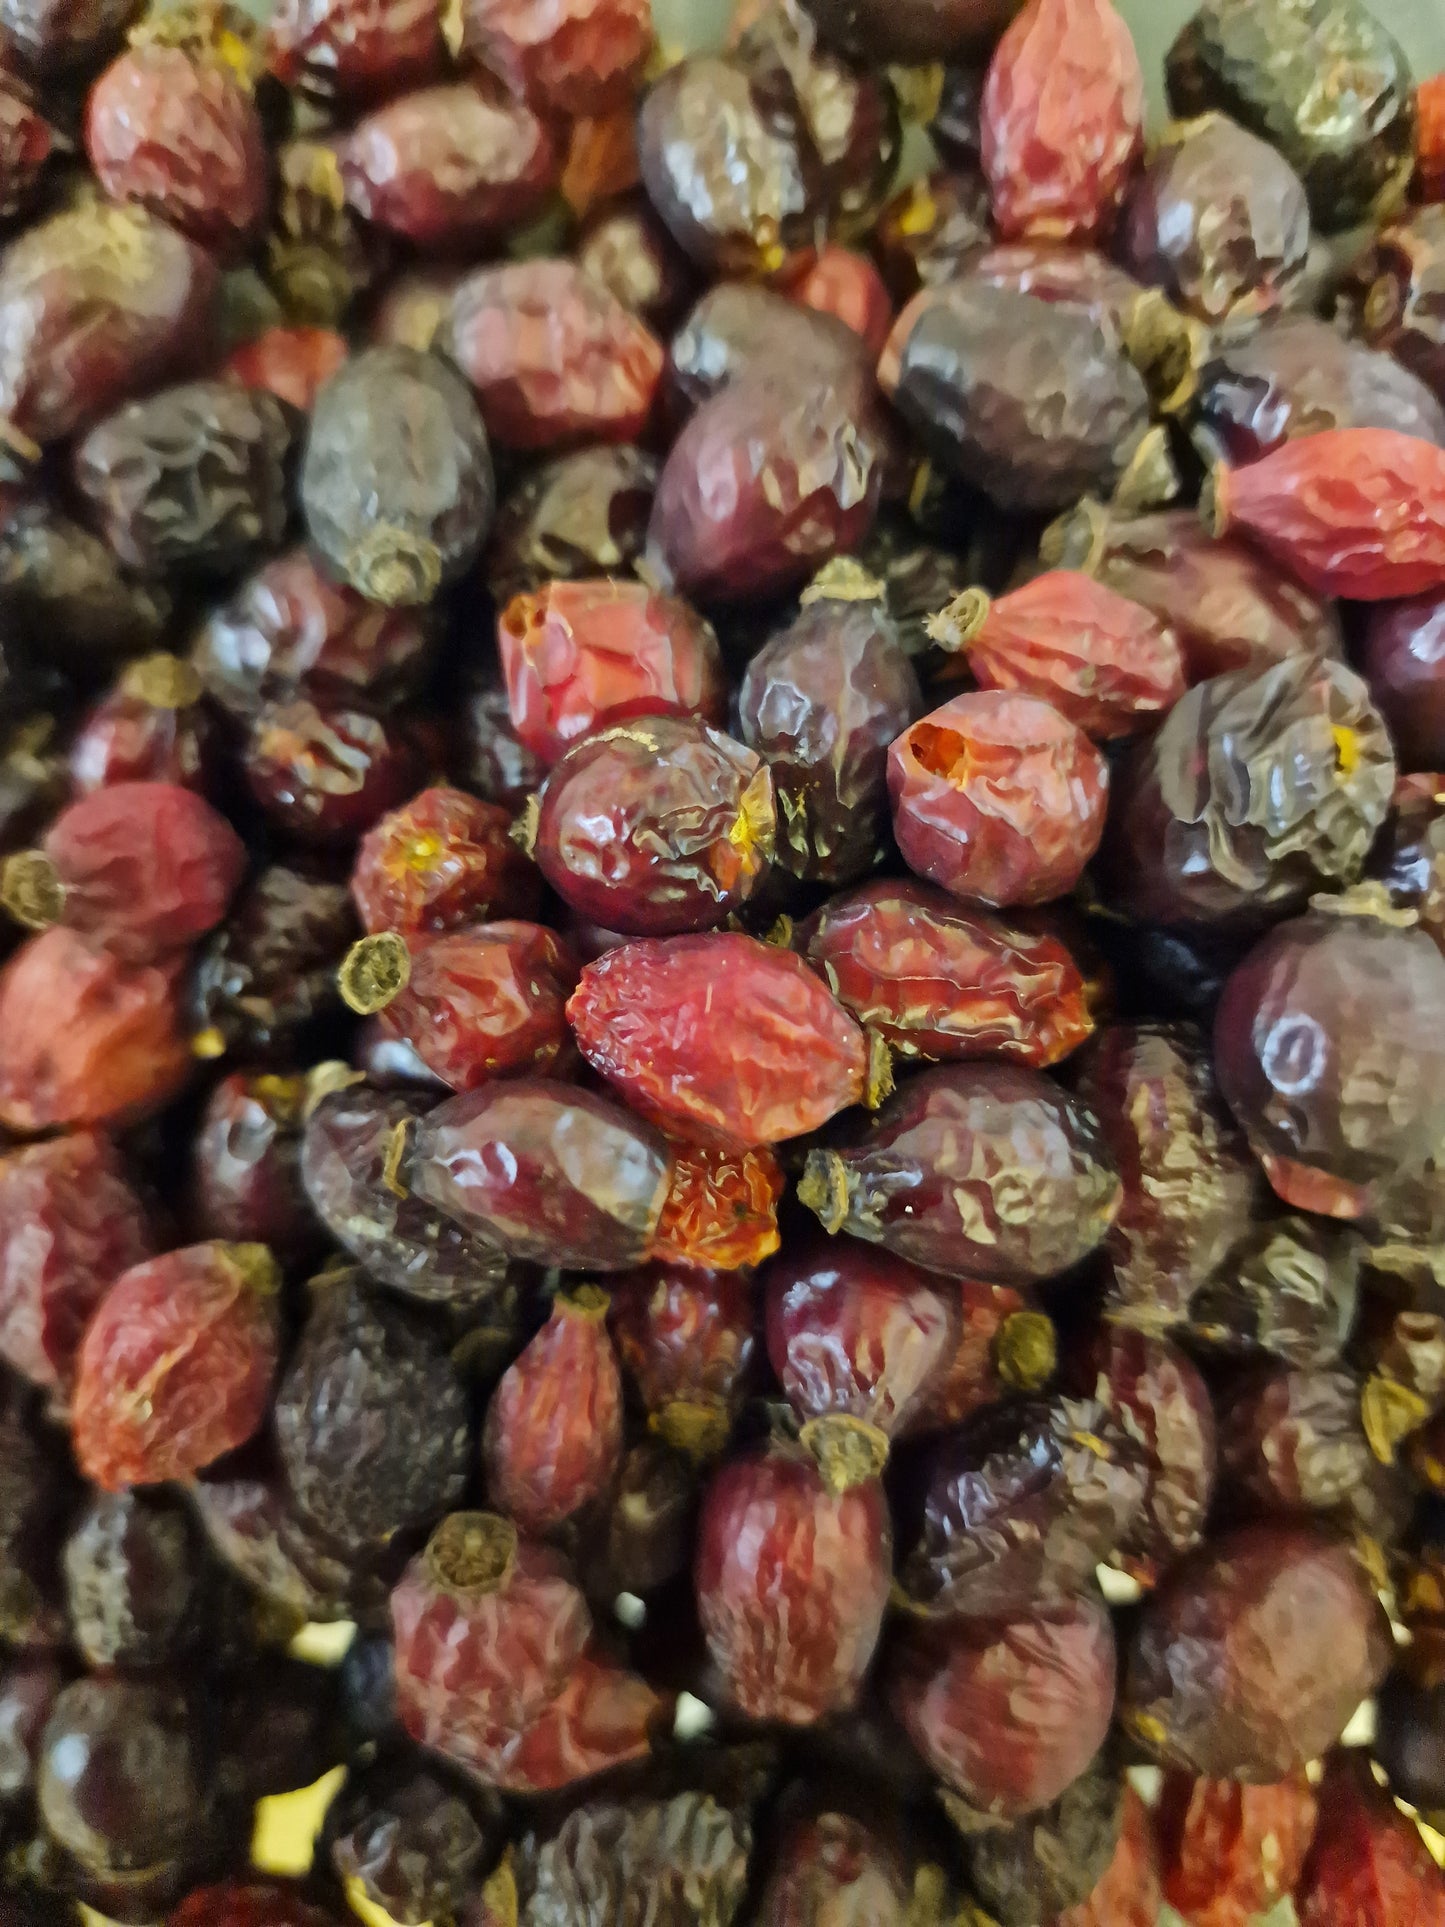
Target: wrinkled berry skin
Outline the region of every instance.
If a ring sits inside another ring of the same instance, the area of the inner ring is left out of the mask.
[[[412,1311],[363,1287],[353,1275],[328,1280],[317,1287],[307,1322],[279,1384],[272,1416],[276,1442],[291,1496],[303,1517],[339,1547],[354,1551],[378,1547],[394,1534],[428,1525],[460,1496],[472,1453],[467,1397],[449,1358],[442,1336]],[[418,1430],[419,1413],[428,1415],[425,1427]]]
[[[365,349],[351,358],[318,395],[301,472],[301,501],[310,538],[336,571],[363,596],[391,607],[425,603],[443,586],[456,580],[477,558],[492,523],[495,493],[489,445],[476,405],[461,378],[441,359],[401,347]]]
[[[471,925],[439,936],[413,938],[409,981],[378,1018],[382,1034],[410,1044],[426,1068],[454,1091],[472,1090],[492,1078],[553,1070],[568,1048],[565,1003],[577,980],[577,963],[563,940],[547,927],[522,921]]]
[[[891,1530],[883,1490],[873,1478],[839,1491],[831,1490],[808,1451],[776,1444],[760,1453],[733,1460],[715,1474],[704,1497],[695,1548],[694,1579],[703,1631],[732,1705],[746,1718],[805,1725],[853,1705],[880,1632],[891,1579]]]
[[[548,1321],[506,1370],[489,1400],[481,1447],[490,1501],[528,1534],[544,1535],[605,1492],[619,1467],[622,1448],[622,1379],[606,1325],[607,1297],[585,1286],[577,1293],[558,1295]]]
[[[126,405],[94,427],[74,451],[75,481],[107,541],[123,564],[147,575],[183,570],[211,574],[230,573],[281,541],[289,520],[288,487],[294,428],[292,413],[273,396],[216,378],[172,387]]]
[[[609,576],[615,588],[628,577],[643,548],[658,465],[656,457],[630,446],[606,444],[552,456],[518,479],[499,509],[484,563],[488,582],[500,610],[517,594],[537,594],[556,582]]]
[[[461,11],[463,53],[503,79],[511,92],[531,99],[547,110],[571,116],[595,116],[630,104],[633,88],[652,47],[651,12],[645,0],[571,0],[561,8],[535,0],[467,0]]]
[[[1109,228],[1143,143],[1143,75],[1129,30],[1108,0],[1030,0],[1003,36],[989,66],[980,109],[982,166],[991,186],[995,223],[1004,238],[1084,240]]]
[[[1384,1678],[1391,1644],[1384,1616],[1348,1545],[1305,1527],[1284,1527],[1274,1522],[1224,1535],[1180,1565],[1147,1602],[1133,1636],[1122,1699],[1125,1728],[1164,1764],[1207,1776],[1260,1784],[1282,1779],[1331,1747],[1358,1705]]]
[[[232,1881],[194,1888],[167,1917],[167,1927],[216,1927],[223,1921],[230,1927],[327,1927],[328,1913],[304,1900],[294,1886],[278,1881]]]
[[[309,414],[320,389],[346,360],[350,349],[345,337],[330,329],[300,326],[268,328],[253,340],[242,344],[226,361],[223,373],[249,387],[264,389],[304,414]]]
[[[1080,730],[1048,702],[1011,692],[982,691],[953,698],[899,735],[888,752],[888,782],[896,841],[909,868],[954,896],[988,905],[1037,905],[1069,893],[1103,837],[1109,766]]]
[[[116,1280],[91,1321],[78,1355],[71,1419],[76,1457],[88,1477],[107,1492],[133,1485],[185,1479],[254,1435],[264,1419],[278,1356],[277,1268],[264,1246],[203,1243],[141,1263]]]
[[[511,819],[506,811],[451,787],[434,787],[421,791],[400,809],[384,817],[363,839],[352,870],[351,893],[363,926],[368,932],[395,931],[405,936],[440,934],[495,915],[524,914],[535,910],[538,892],[535,874],[509,837]]]
[[[1432,771],[1445,764],[1445,590],[1371,608],[1367,614],[1358,659],[1372,699],[1388,724],[1403,770]]]
[[[312,1254],[318,1242],[316,1221],[302,1186],[299,1165],[306,1087],[304,1078],[235,1073],[221,1080],[207,1104],[194,1147],[193,1200],[197,1225],[208,1238],[266,1244],[287,1265]]]
[[[798,588],[830,557],[858,546],[872,527],[882,486],[885,446],[871,384],[849,377],[800,396],[795,385],[761,375],[735,380],[697,410],[673,444],[657,484],[646,548],[663,583],[704,603],[754,602]]]
[[[264,1606],[276,1610],[284,1623],[327,1622],[356,1617],[373,1623],[379,1607],[384,1611],[386,1593],[379,1580],[323,1544],[316,1528],[300,1515],[280,1478],[273,1475],[265,1481],[246,1479],[207,1479],[190,1486],[188,1496],[211,1553]]]
[[[836,600],[821,592],[751,658],[738,691],[741,738],[763,757],[772,775],[778,805],[778,862],[796,877],[831,883],[849,882],[864,874],[874,861],[885,819],[888,745],[921,713],[923,703],[916,673],[880,600]]]
[[[493,1240],[512,1256],[567,1268],[595,1270],[625,1269],[643,1260],[657,1226],[666,1194],[671,1161],[662,1137],[609,1100],[583,1089],[539,1078],[521,1078],[476,1089],[442,1103],[420,1120],[411,1138],[410,1183],[415,1193],[482,1238]]]
[[[967,910],[944,893],[920,882],[889,880],[868,884],[832,899],[799,929],[797,949],[824,979],[837,1000],[901,1057],[940,1061],[970,1058],[1007,1059],[1042,1068],[1061,1060],[1086,1040],[1093,1028],[1083,975],[1062,942],[1046,932],[1016,929],[984,912]]]
[[[1393,927],[1367,915],[1313,913],[1276,929],[1255,948],[1227,981],[1215,1019],[1215,1061],[1222,1091],[1278,1193],[1296,1208],[1358,1218],[1400,1178],[1421,1169],[1445,1133],[1445,959],[1422,931]]]
[[[808,1133],[866,1094],[868,1048],[863,1033],[801,960],[739,933],[718,933],[624,944],[586,966],[567,1010],[582,1054],[642,1112],[697,1135],[744,1144],[772,1143]]]
[[[181,1655],[194,1631],[199,1600],[200,1578],[185,1507],[167,1496],[126,1494],[94,1494],[68,1537],[63,1554],[69,1620],[76,1645],[90,1668],[142,1668],[167,1664]]]
[[[201,700],[201,684],[184,662],[160,653],[133,664],[83,719],[69,747],[69,768],[74,791],[80,796],[116,783],[154,782],[178,785],[204,793],[216,775],[217,743],[213,719]]]
[[[616,1281],[611,1290],[609,1324],[621,1363],[644,1410],[661,1418],[671,1406],[684,1403],[729,1414],[749,1382],[755,1355],[755,1305],[751,1283],[739,1274],[698,1272],[655,1262]]]
[[[697,1143],[673,1136],[674,1165],[668,1194],[652,1245],[652,1256],[666,1264],[722,1272],[757,1265],[779,1247],[777,1209],[785,1187],[785,1177],[777,1158],[765,1147],[739,1147]]]
[[[1086,1899],[1063,1910],[1054,1927],[1156,1927],[1163,1898],[1158,1866],[1158,1852],[1150,1809],[1130,1785],[1124,1785],[1117,1842],[1111,1860]]]
[[[1299,656],[1257,673],[1240,671],[1199,684],[1178,703],[1151,741],[1133,750],[1119,774],[1104,861],[1111,903],[1138,918],[1165,924],[1233,924],[1245,929],[1300,908],[1313,892],[1354,881],[1386,814],[1396,776],[1389,734],[1361,679],[1340,665]]]
[[[131,12],[123,0],[9,0],[0,13],[0,46],[7,65],[46,83],[74,77],[78,72],[94,68],[119,48]]]
[[[512,725],[522,745],[545,764],[552,764],[581,738],[609,724],[644,715],[695,715],[721,725],[727,712],[727,681],[715,632],[686,603],[641,584],[606,578],[554,581],[511,600],[499,615],[497,636]]]
[[[206,1034],[207,1048],[268,1061],[289,1057],[308,1023],[337,1006],[336,969],[355,930],[346,887],[276,863],[259,870],[234,905],[228,922],[208,941],[193,967],[187,995],[188,1014],[197,1031]]]
[[[748,900],[765,874],[774,847],[775,807],[770,773],[756,753],[721,732],[689,717],[638,717],[588,736],[567,751],[551,771],[541,797],[534,854],[543,876],[576,915],[628,936],[667,936],[716,926]]]
[[[348,846],[415,791],[419,772],[416,747],[395,721],[381,719],[362,708],[301,698],[262,705],[252,721],[241,760],[248,788],[268,819],[287,836],[304,845],[317,847]]]
[[[757,1917],[759,1927],[821,1927],[824,1922],[850,1923],[850,1927],[906,1927],[912,1898],[907,1871],[890,1844],[861,1821],[843,1812],[826,1811],[796,1819],[779,1844]]]
[[[495,1827],[495,1816],[467,1797],[461,1784],[431,1764],[404,1755],[356,1777],[327,1816],[326,1833],[331,1866],[343,1881],[356,1881],[367,1899],[406,1927],[421,1927],[437,1915],[454,1916],[481,1870]]]
[[[673,412],[684,415],[710,399],[735,378],[744,375],[777,375],[781,365],[795,370],[798,381],[814,386],[831,374],[846,375],[863,373],[868,364],[858,341],[842,326],[800,307],[795,301],[759,283],[723,280],[704,292],[673,336],[668,351],[667,387]]]
[[[1206,323],[1267,312],[1285,300],[1305,267],[1310,238],[1309,212],[1303,185],[1286,160],[1263,141],[1221,114],[1186,123],[1162,142],[1132,188],[1122,216],[1117,246],[1121,262],[1144,282],[1164,288],[1175,302]]]
[[[7,221],[27,207],[35,196],[47,163],[55,150],[55,135],[21,86],[8,78],[0,88],[0,218]]]
[[[0,1123],[23,1133],[127,1121],[161,1107],[185,1083],[193,1066],[188,1044],[178,1025],[178,960],[128,969],[108,952],[92,950],[79,934],[58,925],[27,941],[0,971]]]
[[[955,172],[937,169],[900,189],[884,206],[873,231],[872,245],[890,293],[897,303],[906,303],[922,289],[946,284],[971,271],[992,238],[988,186],[974,164]]]
[[[1107,1610],[1091,1597],[1045,1615],[909,1631],[893,1651],[889,1689],[892,1707],[929,1766],[974,1809],[997,1819],[1012,1820],[1050,1805],[1085,1768],[1104,1742],[1114,1704],[1116,1659],[1113,1633]]]
[[[659,332],[676,322],[695,289],[691,266],[639,188],[619,200],[605,202],[588,217],[576,240],[576,260],[583,273],[607,289],[624,308]]]
[[[1373,1483],[1374,1462],[1361,1420],[1360,1380],[1348,1370],[1302,1372],[1279,1365],[1261,1365],[1232,1380],[1219,1400],[1223,1470],[1234,1492],[1265,1513],[1285,1514],[1346,1508]]]
[[[501,446],[525,450],[554,448],[585,440],[635,441],[645,428],[663,366],[663,347],[643,323],[572,261],[543,259],[485,268],[463,280],[454,293],[440,343],[474,388],[489,435]]]
[[[80,1131],[14,1150],[0,1160],[0,1354],[9,1366],[61,1402],[69,1395],[77,1352],[86,1325],[112,1280],[149,1256],[153,1247],[147,1216],[110,1141],[94,1132]]]
[[[878,270],[865,254],[831,244],[821,252],[815,264],[792,290],[792,298],[812,312],[834,318],[851,329],[875,358],[881,351],[892,325],[893,305]]]
[[[479,80],[421,89],[392,100],[358,123],[340,145],[340,166],[348,205],[377,227],[425,251],[473,248],[501,234],[537,209],[554,179],[557,156],[545,127],[523,103],[500,98],[494,86]]]
[[[943,1066],[914,1076],[880,1112],[871,1134],[855,1150],[811,1152],[800,1195],[830,1231],[844,1230],[929,1269],[989,1281],[1025,1284],[1065,1271],[1098,1246],[1119,1208],[1121,1188],[1093,1113],[1040,1073],[1012,1065]]]
[[[1171,1773],[1165,1776],[1156,1821],[1164,1873],[1163,1887],[1170,1904],[1203,1927],[1233,1927],[1270,1910],[1295,1887],[1316,1826],[1316,1798],[1303,1772],[1270,1786],[1254,1786]]]
[[[154,45],[132,48],[105,71],[91,91],[86,107],[85,142],[89,160],[107,194],[117,202],[138,202],[198,242],[226,253],[241,253],[264,217],[268,197],[269,164],[261,121],[251,96],[223,63],[199,60],[178,47]]]
[[[1171,48],[1165,65],[1169,100],[1175,114],[1193,116],[1217,107],[1277,148],[1305,182],[1315,222],[1326,231],[1338,231],[1366,218],[1377,199],[1402,180],[1413,156],[1412,87],[1405,55],[1377,18],[1356,0],[1268,0],[1207,0],[1186,24]],[[1325,97],[1338,101],[1338,111],[1321,117],[1317,104]]]
[[[586,1650],[578,1658],[557,1693],[532,1720],[514,1733],[498,1733],[497,1742],[473,1754],[469,1760],[472,1775],[480,1782],[508,1792],[525,1795],[559,1790],[645,1755],[651,1746],[652,1729],[665,1723],[669,1703],[649,1687],[644,1678]]]
[[[1346,1345],[1357,1311],[1363,1242],[1347,1227],[1322,1218],[1262,1216],[1230,1254],[1229,1262],[1199,1288],[1189,1307],[1189,1329],[1197,1343],[1231,1357],[1267,1353],[1308,1372],[1336,1362]]]
[[[171,613],[170,599],[162,585],[137,581],[124,572],[106,544],[37,495],[17,503],[0,528],[0,603],[10,632],[24,646],[52,651],[92,672],[97,665],[107,673],[118,660],[158,647]]]
[[[1361,1927],[1403,1927],[1416,1921],[1432,1927],[1442,1918],[1441,1874],[1415,1824],[1398,1810],[1387,1793],[1376,1785],[1360,1761],[1340,1754],[1329,1766],[1318,1796],[1319,1813],[1312,1848],[1294,1898],[1300,1927],[1333,1927],[1344,1921],[1359,1922]]]
[[[412,1124],[422,1114],[422,1102],[357,1085],[324,1097],[306,1120],[301,1153],[301,1176],[313,1208],[332,1236],[380,1283],[404,1298],[470,1312],[493,1303],[504,1311],[508,1298],[505,1255],[489,1240],[475,1236],[410,1192],[400,1196],[386,1181],[385,1172],[393,1135],[399,1126]]]
[[[1054,1374],[1056,1347],[1054,1337],[1024,1293],[1012,1287],[968,1277],[934,1281],[951,1311],[957,1307],[948,1349],[938,1368],[921,1386],[917,1414],[906,1425],[910,1437],[951,1430],[983,1408],[1007,1400],[1021,1391],[1038,1392]],[[840,1240],[838,1250],[849,1251],[850,1243]]]
[[[1051,1925],[1071,1917],[1065,1910],[1087,1900],[1111,1864],[1120,1833],[1126,1784],[1107,1755],[1093,1763],[1049,1807],[1011,1824],[979,1823],[977,1814],[954,1795],[941,1789],[940,1802],[960,1834],[970,1887],[1002,1927],[1033,1927],[1042,1917]],[[1153,1915],[1146,1927],[1157,1927]]]
[[[41,444],[59,440],[105,415],[132,394],[153,386],[200,357],[217,283],[215,266],[204,250],[146,211],[99,204],[58,215],[18,236],[0,259],[0,413],[18,430]]]
[[[1108,495],[1148,425],[1148,402],[1143,380],[1105,331],[1083,310],[965,277],[917,294],[896,322],[879,364],[878,380],[910,428],[946,468],[1011,513],[1059,510],[1090,491]]]
[[[1445,215],[1438,206],[1414,210],[1384,230],[1350,276],[1351,285],[1357,276],[1365,286],[1359,320],[1360,331],[1375,348],[1387,351],[1445,401],[1445,311],[1442,307],[1442,293],[1445,289]],[[1380,425],[1408,429],[1406,421]]]
[[[282,0],[269,17],[267,48],[269,70],[285,84],[322,99],[362,100],[394,93],[431,77],[442,66],[443,50],[436,11],[421,0]]]

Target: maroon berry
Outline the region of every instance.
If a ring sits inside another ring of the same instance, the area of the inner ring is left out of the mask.
[[[243,772],[254,797],[277,826],[305,844],[349,844],[415,789],[418,766],[417,749],[398,726],[359,709],[298,699],[264,705],[256,715],[243,754]]]
[[[369,932],[439,933],[498,916],[524,915],[536,910],[537,878],[510,836],[511,819],[505,810],[451,788],[436,787],[421,791],[404,806],[381,819],[362,841],[352,872],[352,896],[364,926]]]
[[[69,766],[74,788],[80,795],[118,783],[163,783],[205,792],[214,773],[215,731],[210,717],[202,702],[202,681],[190,664],[163,652],[132,663],[121,675],[111,692],[87,714],[70,745]]]
[[[310,1256],[318,1241],[318,1226],[301,1182],[300,1163],[303,1117],[308,1095],[306,1080],[299,1076],[249,1075],[239,1071],[223,1079],[213,1091],[195,1141],[193,1191],[197,1226],[207,1238],[268,1245],[283,1263],[291,1264]]]
[[[461,9],[463,51],[506,82],[513,92],[535,100],[542,108],[569,116],[593,116],[630,105],[632,92],[652,45],[652,16],[645,0],[569,0],[561,7],[538,0],[467,0]]]

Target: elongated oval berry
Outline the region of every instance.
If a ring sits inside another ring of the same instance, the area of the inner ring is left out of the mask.
[[[266,1246],[205,1243],[140,1263],[114,1282],[89,1326],[80,1350],[72,1406],[72,1432],[77,1458],[86,1475],[105,1490],[188,1478],[254,1435],[265,1417],[278,1355],[277,1267]]]
[[[412,1135],[407,1169],[412,1190],[468,1229],[496,1243],[513,1256],[578,1270],[626,1269],[644,1259],[658,1226],[672,1164],[664,1139],[618,1105],[590,1091],[538,1078],[522,1078],[469,1092],[446,1101],[421,1119]]]
[[[552,770],[540,798],[534,854],[542,874],[575,914],[625,935],[664,936],[716,926],[745,903],[764,877],[773,854],[776,822],[772,781],[767,767],[753,751],[700,721],[686,717],[637,717],[587,737],[566,752]]]
[[[980,112],[982,164],[992,192],[995,221],[1004,237],[1082,240],[1109,228],[1143,144],[1144,82],[1129,29],[1109,0],[1030,0],[1000,40],[987,74]]]
[[[799,307],[793,300],[755,281],[722,280],[703,293],[673,336],[668,348],[668,397],[673,414],[687,415],[735,379],[745,375],[776,376],[784,366],[796,371],[797,379],[814,384],[831,373],[858,375],[867,372],[867,362],[858,342],[841,326]]]
[[[864,1098],[870,1080],[869,1047],[863,1032],[800,959],[741,934],[721,932],[624,944],[585,967],[567,1011],[583,1055],[643,1112],[702,1136],[720,1136],[742,1145],[772,1143],[815,1130],[835,1113]]]
[[[1441,1874],[1415,1822],[1398,1809],[1388,1791],[1375,1784],[1364,1759],[1341,1753],[1330,1762],[1319,1795],[1319,1811],[1312,1844],[1294,1899],[1300,1927],[1335,1927],[1352,1919],[1369,1927],[1438,1927],[1445,1917]]]
[[[640,1402],[663,1437],[684,1450],[701,1443],[700,1432],[707,1431],[720,1448],[750,1375],[755,1353],[755,1298],[750,1280],[738,1273],[710,1273],[679,1269],[667,1263],[653,1263],[614,1282],[608,1320],[624,1370]]]
[[[853,1706],[878,1639],[891,1581],[891,1531],[886,1500],[875,1477],[842,1487],[831,1486],[808,1450],[777,1443],[759,1453],[731,1461],[716,1473],[705,1495],[697,1534],[694,1577],[703,1631],[731,1702],[746,1718],[804,1725]]]
[[[351,895],[368,932],[394,931],[406,936],[440,933],[500,915],[526,914],[536,909],[538,878],[510,836],[511,819],[506,810],[451,787],[432,787],[420,792],[401,808],[382,818],[361,842],[351,875]]]
[[[543,1535],[604,1493],[619,1467],[622,1447],[622,1382],[606,1322],[608,1296],[592,1286],[557,1295],[549,1320],[510,1365],[489,1398],[481,1449],[489,1499],[527,1534]]]
[[[846,1231],[933,1270],[1001,1282],[1028,1283],[1062,1273],[1099,1245],[1120,1206],[1121,1187],[1093,1112],[1042,1074],[1006,1064],[937,1067],[909,1080],[881,1111],[872,1132],[855,1149],[810,1151],[798,1194],[830,1232]]]
[[[784,1174],[774,1154],[763,1146],[737,1147],[668,1137],[675,1158],[667,1197],[653,1242],[651,1256],[667,1264],[723,1272],[758,1264],[779,1247],[777,1208],[785,1186]]]
[[[1147,610],[1082,572],[1056,569],[993,601],[976,589],[967,591],[929,624],[934,639],[965,652],[969,671],[983,689],[1018,691],[1047,701],[1097,742],[1138,734],[1165,715],[1185,690],[1184,662],[1178,642]]]
[[[1086,1040],[1093,1028],[1084,976],[1062,942],[1045,932],[1019,929],[982,911],[971,911],[927,884],[903,880],[868,884],[832,899],[800,928],[797,946],[846,1009],[901,1056],[935,1060],[1004,1058],[1042,1068],[1061,1060]]]
[[[1218,467],[1214,472],[1207,513],[1215,535],[1240,530],[1320,594],[1364,601],[1394,599],[1445,587],[1445,448],[1386,429],[1341,428],[1291,442],[1246,468]]]
[[[1035,905],[1069,893],[1103,836],[1109,767],[1084,734],[1052,705],[1031,696],[992,691],[956,697],[911,726],[889,749],[888,777],[895,836],[908,867],[956,896],[996,905]]]

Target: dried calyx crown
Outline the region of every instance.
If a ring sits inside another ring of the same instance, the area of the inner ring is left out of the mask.
[[[396,932],[379,932],[361,939],[351,946],[338,971],[337,982],[343,1000],[352,1011],[360,1015],[371,1015],[387,1007],[408,984],[411,972],[411,956],[404,939]]]
[[[427,1545],[424,1557],[429,1575],[442,1590],[460,1595],[496,1592],[506,1583],[515,1562],[518,1545],[517,1528],[508,1520],[492,1512],[473,1511],[451,1513],[436,1527]]]

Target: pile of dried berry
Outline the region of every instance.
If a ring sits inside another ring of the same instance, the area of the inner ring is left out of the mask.
[[[1299,1927],[1445,1927],[1445,1406],[1445,76],[1421,83],[1360,0],[1206,0],[1169,53],[1170,124],[1146,147],[1140,62],[1111,0],[746,0],[722,50],[672,58],[640,0],[283,0],[265,30],[216,0],[0,0],[0,1927],[80,1927],[83,1913],[175,1927],[928,1927],[1242,1926],[1290,1895]],[[324,1783],[309,1872],[255,1856],[262,1802]]]

